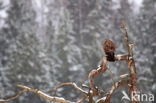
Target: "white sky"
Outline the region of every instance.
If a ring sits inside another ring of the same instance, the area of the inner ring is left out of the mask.
[[[140,9],[140,8],[142,5],[143,0],[129,0],[129,3],[132,4],[135,9],[133,11],[136,13],[138,13]]]
[[[128,1],[132,7],[134,12],[134,13],[138,13],[140,9],[140,8],[142,5],[143,0],[128,0]],[[115,4],[113,8],[115,9],[120,8],[120,1],[123,1],[121,0],[113,0],[113,1]]]
[[[5,9],[2,9],[0,11],[0,28],[4,26],[5,22],[5,18],[8,16],[7,12],[6,12],[9,7],[10,0],[0,0],[0,4],[1,3],[3,4],[0,6],[3,6],[1,7]]]
[[[130,3],[134,3],[133,2],[138,6],[142,6],[141,5],[143,1],[144,0],[129,0]]]

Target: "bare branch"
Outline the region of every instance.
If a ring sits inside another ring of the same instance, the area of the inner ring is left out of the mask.
[[[121,79],[126,78],[130,76],[129,74],[122,74],[124,75],[120,75],[120,77]]]
[[[137,94],[136,93],[138,89],[137,88],[137,75],[136,71],[135,62],[133,58],[133,44],[130,44],[129,42],[127,29],[124,22],[122,22],[122,28],[125,34],[125,36],[124,36],[128,52],[128,62],[127,60],[129,70],[130,78],[130,83],[131,87],[130,85],[130,91],[131,97],[136,97]],[[138,98],[132,98],[132,103],[139,103],[137,99]]]
[[[55,89],[62,87],[63,86],[67,86],[71,85],[72,86],[77,90],[86,96],[88,96],[88,93],[87,92],[83,90],[74,83],[72,82],[68,82],[66,83],[62,83],[59,85],[54,87],[57,88]]]
[[[99,92],[95,85],[95,84],[94,80],[96,76],[101,74],[105,72],[107,68],[107,59],[105,56],[103,59],[102,67],[100,67],[97,69],[92,70],[89,74],[88,80],[89,78],[89,84],[91,89],[93,93],[93,96],[99,95]]]
[[[39,90],[27,87],[28,86],[18,85],[16,86],[20,88],[21,88],[28,91],[28,92],[32,92],[38,95],[39,95],[39,96],[51,101],[62,103],[71,103],[71,101],[67,100],[63,99],[65,98],[60,97],[56,97],[50,96]]]
[[[87,97],[85,96],[82,98],[77,102],[75,103],[83,103],[86,98],[87,100]]]
[[[127,54],[123,54],[125,55],[116,55],[115,58],[116,61],[127,61],[129,57],[129,55]]]
[[[65,98],[60,97],[56,97],[50,96],[39,90],[27,87],[28,86],[18,85],[16,86],[23,89],[23,91],[18,94],[14,97],[12,97],[8,99],[4,100],[0,100],[0,103],[3,103],[11,101],[16,99],[23,95],[23,93],[28,92],[32,92],[40,96],[41,97],[43,97],[45,99],[56,102],[61,103],[73,103],[71,101],[67,100],[63,99]]]
[[[115,83],[115,85],[113,85],[110,91],[109,91],[104,99],[102,98],[101,100],[101,97],[98,101],[97,99],[97,103],[110,103],[111,99],[112,96],[115,91],[116,90],[121,87],[125,86],[129,86],[127,85],[131,82],[128,80],[124,80],[126,81],[120,81]]]
[[[1,99],[0,98],[0,103],[3,103],[12,101],[20,97],[21,95],[22,97],[24,93],[27,92],[25,89],[24,90],[20,92],[15,96],[5,100]]]
[[[127,49],[128,53],[129,55],[130,53],[129,44],[129,40],[128,35],[127,28],[124,21],[121,21],[121,31],[126,35],[124,37]]]

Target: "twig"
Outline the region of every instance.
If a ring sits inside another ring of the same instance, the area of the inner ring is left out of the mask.
[[[121,79],[129,77],[129,74],[122,74],[124,75],[120,75],[120,77]]]
[[[124,80],[122,81],[116,82],[114,87],[114,84],[111,89],[107,94],[105,98],[105,100],[101,99],[101,97],[98,101],[97,99],[97,103],[110,103],[111,98],[113,94],[115,91],[116,90],[121,87],[125,86],[129,86],[127,85],[131,82],[128,80]]]
[[[62,103],[71,103],[71,101],[67,100],[63,99],[65,98],[60,97],[56,97],[50,96],[41,91],[36,89],[30,88],[26,86],[21,85],[17,85],[17,87],[27,90],[28,92],[32,92],[38,95],[39,95],[39,96],[51,101]]]
[[[22,97],[24,93],[27,92],[25,89],[24,90],[20,92],[15,96],[5,100],[4,99],[0,99],[0,103],[3,103],[12,101],[20,97],[21,95]]]
[[[125,36],[124,36],[127,48],[128,54],[128,60],[127,61],[130,74],[130,85],[131,85],[129,89],[130,89],[131,98],[132,97],[136,97],[137,94],[136,93],[138,89],[137,88],[137,75],[136,71],[135,62],[133,58],[133,49],[132,51],[133,47],[133,44],[130,44],[129,42],[127,29],[124,22],[120,23],[122,24],[122,28],[125,34]],[[137,99],[138,98],[132,98],[132,102],[130,103],[139,103]]]
[[[98,90],[95,86],[95,84],[94,80],[96,76],[101,74],[105,72],[107,68],[107,59],[105,56],[103,59],[102,67],[101,67],[97,69],[92,70],[89,74],[88,80],[89,78],[89,84],[91,89],[93,93],[93,96],[95,96],[99,95],[99,91]]]
[[[41,97],[43,97],[45,99],[56,102],[61,103],[73,103],[71,101],[67,100],[63,99],[65,98],[60,97],[56,97],[50,96],[39,90],[27,87],[28,86],[18,85],[16,86],[23,89],[23,91],[18,94],[14,97],[12,97],[8,99],[4,100],[0,100],[0,103],[3,103],[11,101],[16,99],[23,95],[23,93],[28,92],[32,92],[40,96]]]
[[[75,103],[83,103],[86,98],[87,100],[87,97],[85,96],[82,98],[77,102]]]
[[[129,55],[127,54],[123,54],[125,55],[116,55],[115,57],[115,61],[127,61],[129,57]]]
[[[62,83],[59,85],[54,87],[57,89],[63,86],[70,86],[71,85],[72,86],[77,90],[84,95],[83,98],[82,98],[77,102],[75,103],[83,103],[83,101],[89,97],[88,93],[76,85],[76,84],[72,82],[68,82],[66,83]]]
[[[88,96],[88,93],[76,85],[76,84],[72,82],[68,82],[66,83],[62,83],[59,85],[54,87],[57,88],[55,89],[59,88],[63,86],[67,86],[71,85],[72,86],[77,90],[86,96]]]
[[[129,54],[130,54],[129,43],[128,35],[127,28],[124,21],[121,21],[121,31],[125,34],[124,38],[126,45],[128,53]]]

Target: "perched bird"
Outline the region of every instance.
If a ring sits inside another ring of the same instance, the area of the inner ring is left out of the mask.
[[[104,42],[103,47],[103,49],[106,55],[108,61],[115,61],[115,43],[112,41],[108,39],[107,38]]]

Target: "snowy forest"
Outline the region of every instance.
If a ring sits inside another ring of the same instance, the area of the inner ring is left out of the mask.
[[[134,45],[134,56],[137,72],[137,82],[140,93],[151,93],[156,97],[156,23],[156,0],[0,0],[0,99],[7,99],[17,94],[21,90],[15,86],[18,84],[23,85],[43,91],[49,95],[54,96],[62,97],[68,100],[78,101],[83,95],[70,86],[65,86],[58,89],[57,92],[53,92],[54,87],[60,84],[60,83],[73,82],[80,86],[83,84],[87,85],[89,84],[88,77],[89,72],[94,69],[97,68],[105,54],[103,51],[102,46],[105,39],[110,39],[114,41],[116,45],[116,54],[124,54],[126,51],[126,46],[124,45],[123,34],[120,28],[120,21],[125,20],[129,34],[129,39]],[[96,78],[95,83],[105,94],[113,84],[111,77],[115,81],[119,80],[119,76],[128,72],[127,66],[126,62],[117,62],[111,63],[110,61],[109,66],[111,72],[108,70],[104,73]],[[33,93],[26,93],[18,99],[8,102],[9,103],[53,103],[55,102],[44,99]],[[114,93],[110,103],[130,103],[130,101],[122,100],[123,94],[128,91],[126,87],[125,88],[121,88]],[[156,99],[151,102],[147,101],[143,101],[140,103],[156,103]],[[83,103],[87,103],[87,100]]]

